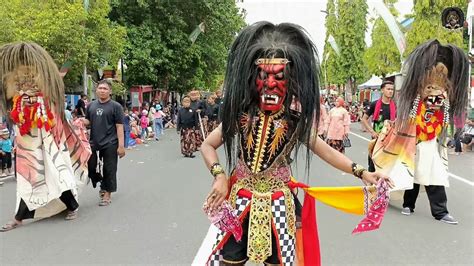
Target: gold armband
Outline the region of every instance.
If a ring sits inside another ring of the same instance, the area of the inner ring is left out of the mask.
[[[362,179],[363,172],[366,171],[367,171],[363,166],[356,163],[352,163],[352,167],[351,165],[353,175],[361,179]]]
[[[225,173],[223,168],[222,167],[219,163],[213,163],[210,169],[211,174],[214,176],[215,179],[217,176],[217,175]]]

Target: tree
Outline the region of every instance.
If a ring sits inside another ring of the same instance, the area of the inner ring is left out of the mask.
[[[334,37],[336,35],[337,19],[336,12],[336,8],[334,0],[328,0],[326,8],[326,12],[327,12],[325,25],[326,29],[326,33],[324,49],[323,53],[322,66],[322,72],[325,85],[335,84],[339,84],[344,83],[339,77],[337,69],[337,56],[338,56],[328,41],[330,35]]]
[[[428,40],[436,38],[443,44],[450,43],[463,48],[463,39],[462,30],[457,30],[453,31],[443,28],[441,24],[441,16],[443,9],[452,6],[460,7],[463,11],[467,9],[467,1],[463,0],[414,0],[414,21],[411,30],[407,32],[407,40],[408,46],[405,55],[407,55],[419,45]]]
[[[171,0],[164,1],[156,0],[139,0],[130,5],[130,1],[114,0],[112,4],[113,8],[109,17],[128,28],[125,62],[128,68],[125,76],[128,85],[141,84],[150,84],[156,87],[184,92],[194,87],[203,88],[217,85],[222,78],[228,49],[237,33],[245,23],[233,0],[218,1],[206,0],[187,1]],[[201,24],[205,28],[193,43],[188,36]]]
[[[372,45],[365,51],[364,61],[368,69],[369,73],[384,77],[388,74],[399,71],[401,67],[401,55],[391,34],[388,27],[382,18],[378,17],[375,21],[371,36],[372,40]],[[390,11],[395,18],[399,15],[393,5],[399,0],[384,0],[384,3],[388,5]]]
[[[59,67],[67,61],[72,61],[73,65],[65,78],[66,88],[72,88],[80,84],[82,71],[85,64],[91,69],[96,69],[101,62],[107,61],[115,64],[123,50],[125,29],[112,24],[106,17],[110,9],[108,0],[91,0],[88,12],[84,9],[83,0],[47,0],[39,1],[17,0],[7,0],[0,7],[0,22],[2,26],[0,33],[0,44],[18,41],[33,41],[44,47],[51,55]]]
[[[347,82],[348,87],[352,89],[352,94],[355,94],[355,85],[358,81],[363,80],[366,76],[367,71],[363,61],[364,52],[366,47],[365,42],[365,32],[367,28],[367,23],[366,16],[368,11],[368,7],[365,0],[337,0],[337,24],[335,37],[340,49],[340,55],[337,59],[338,71],[339,75],[339,80],[343,80]]]

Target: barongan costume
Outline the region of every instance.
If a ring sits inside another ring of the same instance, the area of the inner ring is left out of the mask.
[[[424,185],[429,198],[432,215],[438,220],[448,215],[445,187],[449,187],[448,176],[447,135],[450,118],[463,114],[468,102],[468,60],[462,49],[452,45],[443,46],[436,40],[432,40],[418,46],[407,59],[404,69],[406,76],[398,99],[397,118],[394,125],[387,123],[376,143],[372,154],[372,158],[377,170],[391,176],[397,189],[405,190],[403,207],[413,212],[420,185]]]
[[[53,60],[43,48],[34,43],[14,43],[5,45],[0,48],[0,105],[10,112],[15,132],[17,191],[17,220],[29,218],[48,217],[64,210],[66,205],[69,210],[77,209],[77,198],[80,188],[88,181],[87,168],[87,161],[91,153],[88,142],[81,124],[70,125],[65,119],[64,110],[64,86],[57,67]]]
[[[241,230],[232,224],[217,228],[212,226],[192,265],[203,265],[242,264],[249,260],[260,263],[291,265],[305,261],[306,265],[320,265],[319,242],[317,234],[315,206],[313,197],[338,209],[352,213],[364,214],[364,210],[372,216],[362,222],[354,231],[358,232],[378,228],[388,201],[386,187],[382,181],[377,193],[377,187],[310,188],[292,178],[290,167],[290,153],[300,148],[303,143],[310,143],[311,138],[317,138],[317,125],[313,127],[313,119],[319,121],[318,63],[315,48],[301,27],[287,23],[276,25],[266,22],[260,22],[247,27],[239,34],[230,51],[224,87],[226,91],[221,114],[223,140],[228,161],[233,170],[229,181],[230,191],[227,200],[234,209],[234,214],[242,225]],[[305,190],[305,201],[302,207],[294,194],[296,187]],[[308,147],[306,155],[311,156]],[[376,200],[378,204],[372,205]]]

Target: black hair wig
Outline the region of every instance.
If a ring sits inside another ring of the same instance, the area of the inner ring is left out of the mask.
[[[397,109],[397,120],[407,122],[412,105],[415,99],[422,89],[424,77],[439,62],[443,63],[448,68],[448,77],[451,84],[452,88],[448,93],[450,108],[450,116],[456,115],[460,115],[464,112],[468,102],[469,63],[467,56],[462,49],[450,44],[445,45],[441,45],[438,40],[430,40],[420,45],[410,54],[405,63],[404,70],[406,74],[398,100]]]
[[[307,144],[306,169],[309,170],[310,154],[309,145],[313,120],[319,121],[319,63],[317,57],[317,51],[314,45],[303,28],[295,24],[285,23],[275,25],[269,22],[262,21],[248,26],[241,31],[234,42],[229,53],[224,84],[225,93],[221,112],[222,130],[228,165],[231,169],[235,164],[236,154],[236,141],[238,137],[238,126],[239,116],[243,113],[247,113],[252,117],[257,114],[259,103],[259,96],[256,87],[256,78],[259,70],[255,62],[260,58],[285,58],[289,60],[284,71],[285,76],[288,80],[288,90],[284,105],[285,117],[290,120],[290,105],[295,101],[301,106],[298,111],[296,122],[293,135],[297,138],[296,152],[302,143]]]

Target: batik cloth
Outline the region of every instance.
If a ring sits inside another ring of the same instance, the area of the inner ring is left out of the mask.
[[[206,134],[206,136],[210,134],[215,128],[217,128],[218,125],[217,120],[208,120],[206,124],[207,124],[205,132]]]
[[[334,149],[342,153],[345,153],[345,148],[343,142],[343,140],[341,140],[327,139],[327,144],[333,148]]]
[[[193,128],[189,128],[187,129],[181,129],[180,136],[181,136],[180,140],[181,146],[181,153],[184,155],[188,156],[193,154],[196,150],[196,141],[197,143],[196,130]]]

